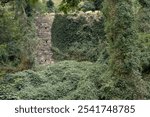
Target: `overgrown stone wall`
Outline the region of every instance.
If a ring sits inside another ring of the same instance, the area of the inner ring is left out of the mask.
[[[100,52],[104,50],[105,48],[104,43],[105,39],[104,26],[104,21],[102,12],[98,11],[92,12],[93,11],[88,11],[86,12],[81,12],[74,14],[69,14],[65,15],[61,14],[56,14],[55,17],[52,28],[52,43],[53,57],[54,59],[59,61],[63,60],[67,60],[86,61],[96,62],[99,58]]]
[[[55,15],[56,14],[45,14],[43,15],[37,16],[36,19],[36,27],[38,40],[36,48],[35,57],[35,63],[40,65],[40,64],[44,65],[42,64],[49,64],[53,63],[52,55],[53,55],[51,51],[51,29],[52,25]]]
[[[102,14],[100,11],[91,12],[93,11],[88,11],[86,12],[81,12],[74,14],[67,14],[69,15],[61,14],[49,13],[37,16],[36,18],[36,22],[37,36],[38,37],[36,49],[35,54],[35,63],[39,65],[44,65],[53,63],[53,59],[58,60],[64,60],[69,59],[83,61],[83,60],[96,61],[98,56],[99,50],[99,45],[104,38],[104,30]],[[53,50],[53,53],[52,52],[51,50]]]

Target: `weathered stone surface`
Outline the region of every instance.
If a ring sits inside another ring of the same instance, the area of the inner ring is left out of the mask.
[[[53,52],[52,54],[51,47],[51,28],[54,18],[55,15],[54,14],[50,15],[52,14],[44,14],[46,15],[41,15],[36,17],[35,19],[36,23],[36,28],[37,32],[38,40],[35,52],[35,63],[38,65],[44,65],[54,63],[54,62],[52,58]]]

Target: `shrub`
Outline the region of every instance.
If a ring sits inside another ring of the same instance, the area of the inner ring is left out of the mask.
[[[144,72],[148,72],[150,67],[150,47],[149,49],[150,45],[150,34],[142,33],[140,33],[139,36],[139,47],[141,51],[141,53],[140,57],[142,70]]]
[[[140,55],[142,69],[143,73],[149,72],[150,70],[149,71],[150,65],[150,47],[149,49],[150,45],[150,19],[149,21],[150,17],[150,2],[147,0],[138,0],[141,6],[137,15],[138,16],[137,19],[137,24],[139,25],[137,25],[139,33],[139,47],[141,50],[141,57]]]
[[[32,17],[29,18],[24,21],[19,17],[15,19],[14,20],[15,15],[15,11],[12,10],[10,5],[7,5],[2,9],[3,13],[0,20],[0,35],[1,33],[0,40],[0,70],[3,71],[9,71],[7,72],[13,71],[17,71],[27,69],[31,67],[33,62],[32,55],[31,51],[33,50],[35,43],[34,45],[35,40],[34,39],[36,38],[35,33]],[[0,8],[1,10],[1,5]]]
[[[148,89],[149,93],[144,90],[145,88],[150,89],[149,85],[149,76],[148,74],[144,76],[142,81],[139,78],[139,81],[136,81],[136,86],[135,85],[133,79],[123,80],[125,79],[118,79],[112,80],[112,78],[110,78],[110,73],[111,74],[108,68],[109,68],[107,63],[95,63],[95,64],[88,62],[65,61],[61,62],[59,62],[48,66],[44,69],[39,71],[25,70],[27,71],[20,72],[13,74],[9,74],[5,75],[4,79],[0,81],[0,99],[21,99],[46,100],[69,99],[81,100],[90,99],[136,99],[135,95],[134,94],[136,90],[134,90],[135,87],[140,88],[140,91],[141,91],[148,94],[142,98],[145,99],[149,99],[150,95],[150,90],[149,91]]]
[[[13,74],[6,75],[2,81],[1,79],[1,84],[2,84],[0,88],[1,90],[1,99],[13,99],[13,97],[17,97],[14,99],[63,99],[73,91],[76,90],[78,90],[78,84],[80,85],[82,85],[78,83],[86,76],[86,72],[88,69],[92,64],[93,63],[86,62],[80,63],[73,61],[65,61],[52,65],[48,66],[45,70],[41,71],[34,72],[30,70],[24,71],[25,72],[20,72]],[[88,91],[83,94],[84,95],[89,92]],[[85,87],[85,90],[89,90],[91,89],[86,89]],[[92,87],[94,85],[93,83]],[[81,99],[80,96],[79,99]]]

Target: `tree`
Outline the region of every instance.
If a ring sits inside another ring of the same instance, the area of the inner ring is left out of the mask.
[[[132,5],[132,0],[104,0],[103,8],[103,12],[105,17],[105,28],[109,49],[108,48],[110,59],[109,58],[109,63],[110,79],[111,77],[114,83],[114,89],[109,90],[111,95],[112,95],[117,98],[117,97],[123,99],[139,99],[143,98],[143,92],[146,91],[142,85],[143,82],[141,78],[140,67],[140,63],[139,58],[140,52],[138,51],[137,42],[138,37],[134,22],[135,22],[135,19],[133,13]],[[125,96],[128,95],[128,97]]]
[[[25,63],[31,63],[32,60],[30,59],[31,57],[31,44],[33,48],[33,40],[35,37],[35,33],[33,27],[31,18],[26,20],[25,20],[23,15],[21,14],[20,13],[20,17],[14,18],[16,9],[13,9],[13,4],[14,4],[15,5],[14,1],[8,1],[6,2],[5,0],[5,5],[2,7],[0,4],[0,12],[1,10],[0,19],[0,59],[0,71],[11,71],[15,70],[25,69],[23,68],[27,69],[27,68],[29,64],[28,65]],[[21,67],[18,66],[23,66],[21,69]],[[14,3],[12,4],[11,4],[12,2]],[[24,66],[26,66],[27,66],[26,68]],[[6,4],[7,3],[9,4]]]
[[[68,12],[68,11],[72,10],[76,10],[75,9],[78,5],[80,1],[81,0],[62,0],[62,1],[59,7],[59,10],[62,11],[67,14]]]
[[[54,4],[52,0],[48,0],[46,3],[47,6],[50,12],[51,11],[53,10]]]
[[[99,10],[102,9],[102,2],[105,0],[94,0],[94,2],[95,10]]]
[[[140,4],[140,6],[137,16],[138,16],[137,19],[137,24],[139,35],[140,46],[141,52],[142,50],[141,57],[142,71],[143,73],[148,72],[150,71],[149,68],[150,70],[150,47],[149,49],[150,45],[150,1],[148,0],[138,0]]]
[[[150,33],[150,1],[148,0],[138,0],[141,6],[140,10],[139,10],[138,14],[139,18],[138,16],[138,21],[140,25],[139,26],[139,31],[145,33]]]
[[[32,8],[33,4],[34,6],[36,2],[37,4],[38,0],[2,0],[1,3],[3,6],[7,3],[10,3],[11,1],[11,5],[12,3],[15,8],[16,14],[16,16],[19,16],[21,13],[21,15],[24,14],[24,16],[31,16]]]
[[[64,13],[68,13],[66,12],[73,10],[74,11],[78,8],[78,4],[82,2],[84,3],[84,7],[88,10],[89,9],[96,10],[100,10],[102,7],[102,5],[101,5],[103,1],[104,0],[62,0],[60,7],[60,10],[64,12]],[[94,5],[94,9],[93,7]]]
[[[52,0],[48,0],[47,3],[47,7],[50,8],[54,6],[54,4]]]

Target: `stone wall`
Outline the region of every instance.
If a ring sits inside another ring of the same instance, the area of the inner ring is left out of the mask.
[[[45,65],[50,64],[54,62],[52,56],[53,54],[51,50],[51,39],[52,41],[53,39],[53,44],[55,48],[55,44],[54,42],[57,40],[61,40],[59,41],[58,41],[57,45],[63,45],[63,49],[64,48],[68,46],[64,44],[67,43],[65,39],[66,38],[72,33],[71,30],[67,31],[68,29],[71,24],[71,22],[68,22],[67,24],[68,19],[70,21],[69,19],[70,17],[72,22],[76,24],[77,21],[77,24],[80,23],[79,17],[80,18],[84,17],[85,19],[85,24],[82,25],[86,25],[88,24],[93,30],[97,30],[95,29],[94,29],[89,25],[94,25],[91,23],[98,22],[99,25],[99,20],[101,19],[102,15],[103,14],[99,11],[91,12],[93,11],[89,11],[85,12],[80,12],[76,14],[68,14],[67,16],[61,13],[59,14],[52,13],[48,13],[41,15],[37,15],[37,17],[35,18],[38,41],[37,39],[37,45],[35,49],[35,64],[38,65]],[[58,15],[59,16],[62,18],[65,20],[59,21],[59,23],[56,27],[56,23],[58,19]],[[82,28],[82,26],[77,27],[73,25],[73,29],[78,30],[78,28]],[[53,37],[56,33],[57,39]],[[80,39],[76,39],[78,37],[75,37],[74,41],[75,39],[75,41]],[[64,25],[65,23],[66,25],[66,29],[62,29],[65,28]],[[63,36],[65,32],[66,36],[64,38]],[[72,35],[69,40],[73,39]],[[54,30],[54,28],[58,29],[60,30]],[[62,42],[62,40],[65,40],[65,42]],[[66,30],[67,32],[66,32],[62,30]],[[82,23],[80,24],[81,26],[82,24]],[[98,30],[100,30],[99,27]],[[87,33],[89,33],[88,31]],[[53,36],[52,34],[53,32]],[[68,34],[69,32],[70,34]],[[97,33],[96,35],[98,35]],[[66,17],[63,17],[64,16]],[[60,31],[61,30],[63,31]]]
[[[56,14],[52,14],[52,13],[50,14],[46,14],[37,16],[35,19],[36,23],[37,37],[38,37],[37,44],[35,52],[35,64],[42,65],[50,64],[53,63],[52,54],[53,56],[51,49],[51,29],[52,25],[55,15]]]

